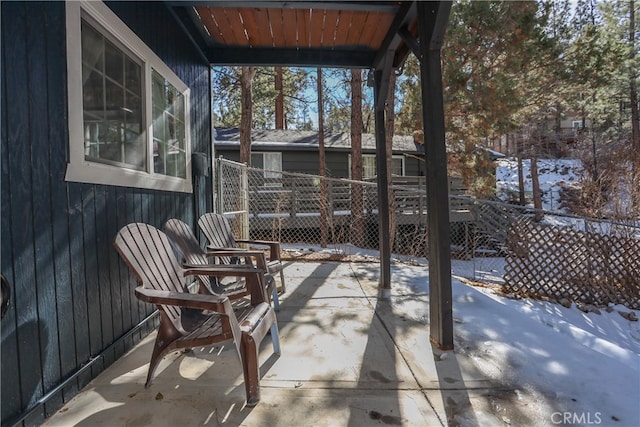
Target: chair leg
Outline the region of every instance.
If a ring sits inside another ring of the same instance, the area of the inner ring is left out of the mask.
[[[148,370],[148,373],[145,385],[145,389],[150,386],[153,375],[159,363],[162,359],[166,349],[170,343],[158,336],[154,344],[154,348],[152,354]]]
[[[271,275],[266,276],[267,286],[266,288],[267,292],[271,292],[270,302],[272,302],[275,311],[278,312],[280,311],[279,298],[275,278]]]
[[[285,279],[284,278],[283,270],[282,268],[279,272],[280,276],[281,286],[281,293],[286,293]]]
[[[148,370],[147,381],[146,379],[145,388],[149,387],[154,373],[165,352],[180,335],[178,331],[174,328],[165,312],[161,310],[160,315],[161,319],[156,338]]]
[[[273,286],[272,293],[272,298],[275,312],[279,312],[280,310],[279,298],[278,296],[277,287],[275,286]]]
[[[259,368],[258,349],[257,344],[250,334],[243,334],[241,350],[242,354],[242,360],[244,379],[246,394],[246,404],[248,407],[252,407],[258,404],[260,400],[259,373]]]
[[[281,350],[280,346],[279,333],[278,329],[277,322],[274,321],[270,329],[274,351],[274,353],[278,355],[279,357],[281,354]]]

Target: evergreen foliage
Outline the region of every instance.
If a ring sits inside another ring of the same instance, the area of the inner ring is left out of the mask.
[[[314,82],[310,70],[297,67],[283,67],[283,82],[285,127],[291,129],[311,130],[312,126],[311,115],[311,106],[316,100],[308,97],[307,91],[313,87]],[[241,111],[240,101],[241,97],[240,84],[241,67],[215,67],[213,83],[215,126],[237,127],[240,123]],[[275,67],[258,67],[252,83],[253,96],[253,108],[252,125],[254,129],[275,129],[275,102],[277,95],[275,87]]]

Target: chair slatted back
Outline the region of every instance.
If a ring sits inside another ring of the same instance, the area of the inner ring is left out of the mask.
[[[189,226],[179,219],[170,219],[164,224],[163,231],[167,236],[176,246],[183,257],[183,261],[188,264],[207,264],[207,258],[204,251],[199,244],[196,237]]]
[[[119,253],[133,272],[139,284],[145,288],[175,292],[187,292],[183,275],[183,270],[175,256],[167,236],[159,230],[150,225],[141,223],[131,223],[124,227],[118,232],[114,244]],[[179,331],[183,331],[181,323],[181,311],[179,307],[162,305],[161,307]]]
[[[167,236],[175,245],[182,256],[185,263],[190,264],[208,264],[209,262],[205,253],[198,242],[190,227],[185,223],[178,219],[170,219],[165,224],[163,228]],[[197,278],[211,293],[215,293],[212,289],[211,277],[204,275],[198,275]]]
[[[231,248],[235,248],[238,247],[234,238],[230,224],[226,217],[220,214],[212,213],[205,213],[198,219],[198,224],[208,241],[209,245],[216,247]],[[221,257],[220,262],[226,264],[232,263],[232,259],[229,257]]]

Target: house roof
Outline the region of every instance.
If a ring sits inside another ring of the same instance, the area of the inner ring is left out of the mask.
[[[284,130],[252,130],[251,137],[253,149],[272,149],[285,148],[289,150],[318,151],[318,131]],[[215,127],[214,141],[216,148],[239,148],[240,141],[239,128]],[[324,137],[325,149],[329,151],[349,151],[351,148],[350,133],[325,133]],[[417,146],[412,136],[394,135],[392,148],[394,152],[404,152],[415,153],[419,151],[421,147]],[[374,134],[362,134],[362,147],[364,152],[375,151],[376,147]]]
[[[167,3],[210,64],[239,65],[284,65],[375,68],[383,62],[387,52],[394,51],[393,66],[397,67],[405,60],[418,33],[416,1],[249,1],[240,0],[236,1],[171,1]],[[441,28],[442,34],[435,34],[436,39],[444,34]]]

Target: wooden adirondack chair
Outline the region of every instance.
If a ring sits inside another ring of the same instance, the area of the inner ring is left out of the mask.
[[[280,354],[279,338],[275,313],[264,298],[264,273],[260,269],[244,266],[206,266],[198,268],[183,268],[175,255],[166,234],[149,225],[140,223],[132,223],[122,228],[117,235],[114,244],[117,250],[134,274],[139,285],[135,290],[136,296],[143,301],[156,304],[161,320],[150,362],[145,388],[149,386],[158,363],[166,353],[175,349],[203,346],[230,340],[234,342],[242,363],[247,402],[247,406],[255,406],[259,401],[259,368],[258,351],[260,343],[270,329],[275,353]],[[201,275],[221,277],[233,276],[245,278],[251,297],[250,304],[232,306],[230,299],[226,296],[212,294],[208,291],[198,294],[190,293],[184,284],[186,275]]]
[[[264,251],[250,251],[239,249],[206,251],[202,249],[190,227],[180,219],[170,219],[165,223],[163,230],[176,247],[183,257],[183,267],[195,267],[210,264],[210,258],[231,258],[227,255],[233,255],[233,259],[243,259],[245,264],[252,266],[255,258],[255,266],[266,271],[267,265]],[[213,284],[208,276],[199,275],[198,278],[210,293],[224,293],[232,299],[248,294],[243,280],[235,280],[228,282],[219,279]],[[279,311],[279,301],[275,281],[268,272],[265,276],[265,282],[267,297],[272,296],[275,311]]]
[[[259,240],[235,239],[233,235],[231,227],[228,221],[223,215],[214,213],[205,213],[199,218],[198,223],[199,227],[205,235],[211,248],[238,248],[238,244],[247,244],[251,247],[269,247],[270,251],[267,267],[270,274],[274,274],[278,273],[280,277],[281,290],[284,294],[286,288],[283,271],[284,266],[280,258],[280,243],[275,241]],[[226,263],[230,261],[226,260],[222,261]]]

